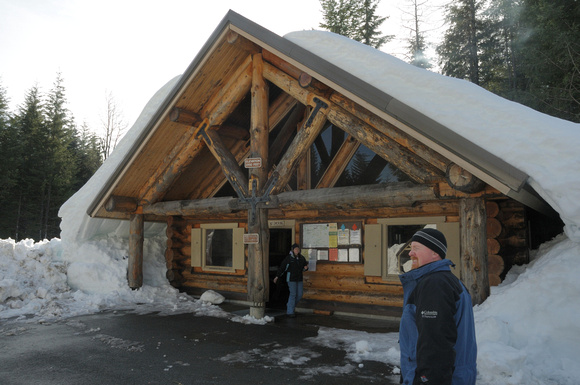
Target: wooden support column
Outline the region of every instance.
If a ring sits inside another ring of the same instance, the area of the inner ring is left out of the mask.
[[[467,198],[460,200],[460,222],[461,234],[460,238],[461,246],[461,278],[471,295],[472,301],[474,305],[482,303],[490,294],[488,271],[487,242],[486,227],[486,216],[485,203],[482,198]]]
[[[142,287],[143,283],[143,254],[144,232],[144,214],[132,214],[130,218],[129,250],[128,267],[128,283],[130,288],[135,289]]]
[[[250,158],[261,158],[261,167],[250,169],[250,189],[256,189],[249,194],[253,197],[260,197],[268,176],[267,166],[268,162],[269,113],[268,98],[268,87],[263,77],[263,60],[261,54],[255,54],[253,58],[253,66],[251,98]],[[254,205],[248,212],[248,233],[259,233],[259,243],[248,245],[248,299],[251,303],[250,316],[261,320],[265,315],[265,305],[269,295],[269,244],[268,209],[258,209]]]

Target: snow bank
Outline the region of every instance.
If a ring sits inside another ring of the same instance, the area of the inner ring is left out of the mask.
[[[501,374],[505,384],[575,384],[580,376],[580,368],[577,361],[580,356],[580,302],[577,297],[580,292],[579,267],[580,245],[563,236],[559,238],[543,245],[538,252],[541,257],[524,268],[512,269],[502,285],[492,288],[492,295],[482,305],[475,307],[476,330],[479,348],[478,367],[481,379],[491,384],[498,374]]]
[[[534,262],[526,266],[514,267],[500,286],[492,288],[491,296],[481,305],[474,307],[478,345],[478,385],[575,385],[580,374],[576,361],[580,354],[580,302],[577,297],[580,292],[580,246],[563,235],[538,249]],[[196,300],[163,283],[164,259],[155,239],[146,242],[145,281],[151,282],[138,290],[130,290],[126,285],[126,262],[125,258],[126,240],[116,239],[88,241],[86,251],[95,259],[95,264],[70,264],[62,259],[62,242],[57,239],[35,243],[31,239],[16,243],[12,240],[0,240],[0,319],[33,322],[48,322],[77,315],[90,314],[105,310],[129,310],[139,313],[158,312],[162,315],[185,313],[231,319],[235,322],[261,324],[272,322],[272,318],[257,320],[249,316],[241,317],[227,313],[211,302],[220,302],[220,296],[210,290],[203,297],[207,300]],[[356,331],[321,328],[316,337],[311,338],[311,343],[345,351],[346,357],[351,363],[342,369],[350,371],[365,361],[376,361],[398,366],[399,356],[398,333],[369,333]],[[78,282],[92,290],[85,292],[74,289]],[[114,290],[100,290],[104,279]],[[107,271],[108,275],[104,277],[100,270]]]

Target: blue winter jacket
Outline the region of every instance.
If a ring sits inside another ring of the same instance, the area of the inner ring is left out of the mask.
[[[476,365],[477,351],[472,303],[470,295],[461,281],[454,276],[450,269],[451,261],[443,259],[410,271],[399,276],[404,288],[404,306],[400,326],[401,374],[403,384],[472,385],[476,382]]]

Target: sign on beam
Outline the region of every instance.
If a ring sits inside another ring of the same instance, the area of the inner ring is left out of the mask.
[[[262,158],[246,158],[244,162],[245,169],[246,168],[250,169],[254,168],[258,168],[262,167]]]
[[[259,234],[257,233],[248,233],[243,235],[243,243],[246,244],[258,244],[259,242]]]

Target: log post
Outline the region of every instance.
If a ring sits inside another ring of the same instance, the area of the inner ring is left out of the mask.
[[[255,54],[253,58],[253,67],[251,97],[250,158],[261,158],[261,167],[249,169],[250,183],[257,182],[249,187],[257,189],[250,194],[255,197],[262,196],[262,191],[268,176],[268,146],[269,128],[268,87],[263,77],[263,60],[261,54]],[[265,315],[265,305],[269,295],[269,242],[268,209],[256,209],[254,205],[248,212],[248,233],[259,233],[259,243],[248,245],[248,281],[247,285],[248,299],[251,304],[250,316],[261,320]]]
[[[481,304],[490,294],[488,271],[485,201],[479,198],[460,199],[460,222],[461,232],[460,236],[461,264],[461,278],[471,295],[473,304]]]
[[[132,214],[130,218],[129,250],[128,267],[128,285],[133,289],[141,288],[143,284],[143,253],[144,231],[144,218],[143,214]]]

